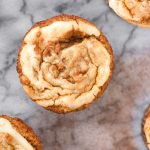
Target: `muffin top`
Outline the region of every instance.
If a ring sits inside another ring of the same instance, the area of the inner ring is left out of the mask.
[[[34,25],[26,35],[22,43],[18,58],[18,71],[21,81],[26,92],[30,97],[40,105],[46,108],[51,109],[57,112],[66,112],[78,109],[81,107],[90,103],[96,98],[99,92],[100,94],[103,90],[101,87],[108,81],[111,75],[113,63],[112,56],[112,51],[107,41],[101,32],[97,28],[95,25],[84,19],[74,16],[62,15],[38,23]],[[59,111],[57,108],[54,107],[59,107]]]
[[[35,150],[31,144],[15,129],[14,129],[12,125],[8,120],[4,118],[0,118],[0,149],[11,150]]]
[[[125,19],[129,20],[127,21],[132,21],[137,24],[145,26],[150,26],[150,1],[148,0],[109,0],[109,4],[112,9],[119,15]]]

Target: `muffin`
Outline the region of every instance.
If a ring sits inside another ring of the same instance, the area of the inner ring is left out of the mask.
[[[40,142],[38,138],[30,127],[29,127],[21,120],[17,118],[13,118],[5,115],[1,115],[3,116],[0,116],[0,149],[3,150],[41,150],[41,146]]]
[[[150,149],[150,106],[147,111],[144,119],[143,130],[146,143],[148,148]]]
[[[91,103],[99,96],[103,93],[107,85],[112,74],[113,66],[113,55],[111,47],[102,32],[92,23],[86,20],[76,16],[68,15],[63,14],[37,23],[28,31],[23,40],[21,46],[18,57],[17,66],[17,70],[19,74],[19,77],[24,89],[27,94],[33,101],[42,106],[46,109],[59,113],[64,113],[71,112],[76,110],[80,110],[87,107]]]
[[[144,27],[150,27],[150,1],[148,0],[107,0],[109,1],[109,5],[116,13],[118,15],[130,23],[131,23]]]

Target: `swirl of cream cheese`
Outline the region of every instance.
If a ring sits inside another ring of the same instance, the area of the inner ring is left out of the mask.
[[[25,37],[20,51],[18,60],[20,64],[21,68],[20,78],[24,88],[27,94],[35,101],[40,105],[44,107],[55,106],[63,106],[68,108],[72,110],[76,109],[84,105],[91,103],[102,89],[101,88],[107,81],[109,78],[111,73],[112,57],[110,53],[106,48],[104,44],[100,40],[101,32],[92,24],[86,22],[81,19],[72,19],[68,21],[62,20],[57,20],[51,23],[44,26],[37,25],[30,30]]]
[[[109,0],[109,4],[112,9],[121,17],[129,21],[130,22],[148,27],[150,26],[150,1],[148,0]]]
[[[18,132],[16,131],[8,120],[3,118],[0,118],[0,149],[11,150],[34,150],[34,149],[30,143]]]

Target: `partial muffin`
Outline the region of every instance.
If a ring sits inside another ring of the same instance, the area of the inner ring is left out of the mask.
[[[41,150],[41,144],[38,138],[30,127],[29,127],[21,120],[17,118],[13,118],[5,115],[1,115],[3,116],[0,116],[0,150]]]
[[[148,148],[150,149],[150,106],[147,110],[144,120],[143,129],[146,142],[145,140],[145,142]]]
[[[107,40],[101,31],[92,23],[86,20],[76,16],[66,15],[60,15],[37,23],[31,28],[25,36],[22,42],[18,57],[17,69],[19,74],[20,80],[26,93],[33,101],[42,106],[46,109],[51,110],[58,113],[65,113],[85,108],[91,103],[99,96],[102,94],[107,85],[110,78],[112,74],[113,64],[113,55],[112,50]]]
[[[109,5],[116,13],[117,14],[124,19],[129,22],[140,26],[146,27],[150,27],[150,1],[148,0],[107,0],[109,1]]]

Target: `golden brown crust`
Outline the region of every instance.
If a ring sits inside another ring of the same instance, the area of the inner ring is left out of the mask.
[[[140,27],[146,28],[150,28],[150,23],[148,24],[147,24],[144,22],[140,22],[129,20],[127,20],[127,22],[132,24],[135,25],[136,25]]]
[[[78,21],[81,21],[86,23],[87,24],[94,26],[96,28],[95,24],[92,23],[84,19],[77,16],[63,14],[43,21],[37,23],[27,32],[25,36],[34,28],[38,26],[41,27],[43,27],[51,24],[56,21],[60,20],[60,21],[64,20],[65,21],[76,21],[78,24]],[[110,66],[110,71],[111,69],[108,80],[105,83],[101,88],[100,92],[97,94],[95,99],[97,99],[97,97],[101,96],[106,88],[110,79],[111,78],[114,64],[112,48],[111,47],[105,36],[104,36],[101,31],[101,35],[100,35],[98,40],[104,45],[110,55],[111,59]],[[53,105],[45,108],[45,109],[50,110],[57,113],[67,113],[69,112],[81,110],[88,107],[91,104],[86,104],[82,106],[81,107],[74,110],[72,110],[69,108],[65,106],[65,107],[60,105],[56,106]],[[19,59],[20,61],[20,56],[22,49],[24,45],[24,39],[23,41],[20,48],[18,55],[17,64],[17,72],[19,73],[20,81],[28,84],[30,81],[23,75],[21,65]]]
[[[0,115],[0,118],[2,118],[6,119],[11,123],[15,130],[19,132],[36,150],[40,150],[42,149],[41,147],[41,143],[39,139],[32,129],[31,127],[30,127],[21,120],[22,119],[17,118],[13,118],[9,116],[5,115]]]

